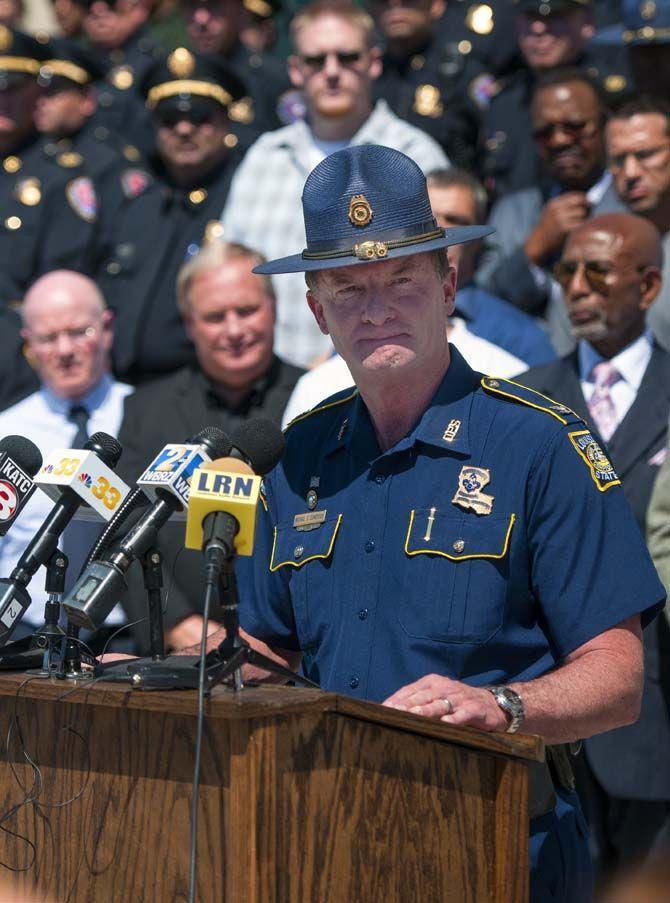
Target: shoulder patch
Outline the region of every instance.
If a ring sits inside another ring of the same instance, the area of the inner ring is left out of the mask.
[[[67,185],[65,191],[67,199],[70,205],[80,218],[90,223],[95,221],[97,214],[98,207],[97,198],[93,183],[90,178],[83,176],[72,180]]]
[[[152,180],[150,174],[141,168],[128,168],[123,171],[121,175],[121,185],[124,195],[129,198],[134,198],[143,193]]]
[[[324,411],[338,406],[354,399],[358,394],[358,390],[355,386],[344,390],[340,393],[327,399],[323,402],[310,410],[299,415],[289,422],[285,428],[284,432],[286,432],[292,427],[302,421],[312,416]]]
[[[500,82],[490,73],[483,73],[472,80],[468,87],[468,94],[471,99],[480,110],[487,110],[492,99],[498,95],[502,89]]]
[[[608,458],[589,430],[579,430],[568,433],[568,437],[576,451],[589,468],[591,476],[599,491],[604,492],[614,486],[622,484]]]
[[[513,381],[501,378],[488,376],[482,378],[481,385],[488,393],[509,399],[518,403],[534,408],[550,415],[564,425],[580,423],[584,423],[581,417],[568,407],[534,390]]]

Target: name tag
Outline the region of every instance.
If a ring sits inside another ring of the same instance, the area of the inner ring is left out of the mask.
[[[305,532],[315,529],[324,523],[326,518],[326,509],[319,511],[314,511],[296,515],[294,518],[293,525],[296,530]]]

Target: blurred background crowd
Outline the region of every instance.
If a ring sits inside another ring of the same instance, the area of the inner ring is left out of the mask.
[[[427,175],[433,214],[441,227],[490,223],[497,231],[483,242],[450,249],[459,284],[449,337],[476,370],[516,379],[568,405],[592,424],[606,445],[662,577],[670,584],[670,460],[666,461],[670,392],[670,0],[320,0],[0,0],[0,431],[26,434],[46,453],[56,445],[78,445],[97,428],[120,435],[124,450],[120,471],[132,482],[163,443],[182,440],[209,424],[229,431],[246,418],[261,414],[284,424],[352,382],[346,367],[309,313],[302,274],[266,278],[250,274],[254,263],[299,251],[306,244],[299,198],[307,175],[325,156],[351,144],[382,143],[407,153]],[[667,850],[670,839],[670,629],[661,617],[645,631],[647,678],[640,722],[584,742],[576,777],[591,827],[593,855],[601,874]],[[176,649],[200,640],[200,563],[176,531],[162,541],[171,579],[166,618],[168,644]],[[47,509],[35,496],[31,510],[0,543],[0,575],[6,575]],[[139,589],[116,613],[110,627],[143,617]],[[91,542],[72,525],[67,553],[82,557]],[[23,627],[39,625],[42,599],[37,593]],[[132,643],[147,645],[140,624]]]

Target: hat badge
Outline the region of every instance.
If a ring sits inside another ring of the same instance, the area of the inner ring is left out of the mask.
[[[193,72],[195,68],[195,60],[193,55],[190,51],[183,47],[178,47],[168,56],[167,65],[170,72],[177,78],[188,78]]]
[[[373,212],[370,203],[364,195],[355,195],[351,198],[349,206],[348,218],[353,225],[357,227],[365,227],[370,223],[373,217]]]
[[[13,42],[12,32],[4,25],[0,25],[0,52],[4,52],[10,48]]]

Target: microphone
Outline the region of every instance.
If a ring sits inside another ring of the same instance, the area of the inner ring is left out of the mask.
[[[219,556],[219,551],[228,558],[234,549],[240,555],[251,556],[253,549],[257,506],[261,485],[261,478],[277,464],[283,454],[284,438],[280,429],[270,420],[259,418],[243,423],[233,437],[233,446],[229,456],[204,465],[195,472],[189,497],[185,544],[186,548],[203,550],[207,560]]]
[[[149,466],[140,479],[144,481],[143,485],[150,485],[155,500],[121,541],[110,550],[102,560],[94,561],[87,566],[62,603],[71,624],[95,630],[101,626],[108,614],[127,588],[124,576],[135,559],[141,558],[156,545],[158,533],[171,517],[181,511],[188,502],[190,475],[199,464],[228,453],[231,447],[230,440],[220,429],[210,427],[203,430],[187,443],[179,446],[166,446]],[[156,480],[150,474],[158,474]],[[178,448],[179,454],[173,452]]]
[[[9,578],[0,578],[0,645],[4,645],[30,604],[30,597],[26,588],[35,572],[49,560],[57,548],[59,538],[81,504],[82,499],[76,490],[78,481],[73,486],[67,484],[70,478],[75,479],[74,474],[57,475],[63,480],[64,487],[55,504],[24,551]],[[117,440],[102,431],[92,435],[85,444],[83,451],[93,452],[109,467],[115,467],[121,455],[121,447]],[[83,450],[72,450],[72,459],[81,454]],[[77,467],[73,467],[74,472],[78,473]]]
[[[35,488],[33,478],[42,465],[42,456],[36,445],[28,439],[17,435],[10,435],[0,441],[0,537],[6,534],[33,493]]]

